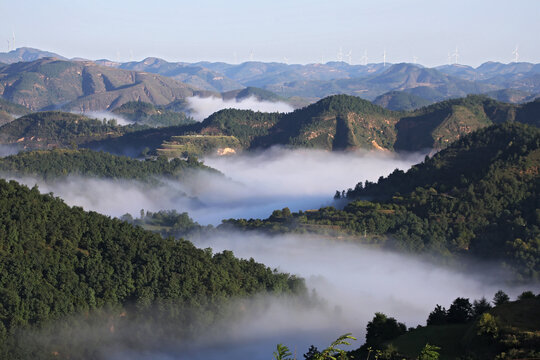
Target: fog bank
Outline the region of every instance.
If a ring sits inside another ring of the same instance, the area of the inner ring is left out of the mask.
[[[275,112],[286,113],[291,112],[295,109],[290,105],[284,102],[259,101],[256,97],[253,96],[239,100],[234,99],[226,100],[215,97],[202,97],[197,96],[186,98],[190,111],[190,115],[197,121],[201,121],[219,110],[233,108],[233,109],[248,110],[264,112]]]
[[[396,168],[407,169],[423,157],[419,154],[399,155],[388,153],[362,151],[347,153],[341,153],[312,150],[289,150],[274,148],[265,152],[228,157],[204,159],[206,164],[221,171],[225,176],[199,171],[192,172],[181,181],[161,180],[159,184],[151,186],[135,181],[71,177],[55,181],[44,181],[31,178],[15,178],[28,186],[38,185],[42,193],[52,192],[70,205],[75,205],[105,214],[118,217],[126,213],[136,216],[141,209],[156,211],[164,209],[182,212],[187,211],[191,217],[202,224],[219,224],[223,218],[266,218],[276,209],[287,207],[294,211],[318,208],[331,203],[335,191],[352,187],[359,181],[375,180],[380,176],[388,174]]]

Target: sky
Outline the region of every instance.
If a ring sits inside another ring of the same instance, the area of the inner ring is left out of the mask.
[[[340,47],[343,60],[355,64],[363,63],[365,53],[369,62],[382,62],[385,50],[387,62],[417,62],[429,67],[449,63],[448,56],[458,50],[458,63],[477,66],[486,61],[512,62],[514,58],[513,51],[518,45],[519,61],[540,62],[540,48],[537,37],[540,32],[540,1],[536,0],[327,0],[220,1],[216,0],[183,1],[167,0],[142,1],[106,0],[81,1],[77,0],[0,0],[0,51],[7,51],[8,39],[12,48],[12,34],[15,33],[15,47],[27,46],[55,52],[69,58],[106,59],[123,61],[140,60],[150,56],[159,57],[171,61],[219,61],[238,63],[251,60],[296,63],[313,63],[339,60]]]

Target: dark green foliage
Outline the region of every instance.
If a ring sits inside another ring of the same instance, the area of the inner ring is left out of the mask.
[[[192,220],[186,212],[179,213],[175,210],[163,210],[153,213],[149,211],[145,211],[141,210],[141,218],[134,219],[129,213],[122,216],[122,220],[126,221],[132,224],[141,226],[148,230],[150,230],[158,233],[165,237],[172,236],[176,238],[184,237],[195,232],[207,231],[213,229],[212,225],[204,226],[204,227]]]
[[[488,300],[484,297],[483,297],[479,300],[474,300],[473,303],[473,317],[477,317],[486,312],[490,309],[492,308],[491,305]]]
[[[500,290],[495,293],[493,300],[494,305],[497,306],[509,303],[510,299],[509,297],[504,291]]]
[[[457,297],[454,301],[449,308],[447,318],[448,323],[465,323],[473,318],[473,309],[469,299]]]
[[[403,335],[385,343],[384,347],[396,350],[401,356],[397,359],[415,359],[425,346],[426,342],[440,347],[440,355],[442,359],[520,359],[537,358],[540,354],[540,299],[533,297],[533,298],[504,303],[488,310],[479,316],[464,323],[429,326],[412,329]],[[462,302],[463,298],[457,298]]]
[[[529,299],[535,298],[535,296],[533,292],[531,291],[525,291],[518,296],[518,300]]]
[[[23,146],[28,149],[40,149],[58,147],[72,147],[73,144],[79,145],[93,140],[119,136],[128,132],[141,129],[141,126],[118,126],[113,120],[105,121],[107,120],[90,119],[85,116],[62,112],[54,111],[40,112],[26,115],[0,127],[1,141],[6,144],[15,144]]]
[[[182,112],[175,112],[167,110],[162,107],[156,106],[152,104],[138,101],[131,101],[133,102],[128,102],[113,110],[113,113],[121,116],[136,123],[155,127],[178,126],[196,123],[193,119],[188,117]]]
[[[427,344],[425,346],[420,353],[418,357],[418,360],[438,360],[440,355],[438,351],[442,348],[433,345]]]
[[[278,273],[252,260],[237,260],[229,250],[213,255],[210,249],[200,250],[187,241],[162,237],[119,220],[65,205],[61,200],[50,195],[41,195],[37,188],[29,189],[14,182],[0,181],[0,285],[0,342],[15,333],[17,329],[41,325],[69,314],[92,311],[108,306],[117,307],[135,306],[131,311],[135,312],[162,301],[197,307],[209,302],[217,302],[232,296],[241,296],[262,292],[287,293],[304,291],[303,281],[287,274]]]
[[[407,332],[406,327],[403,323],[398,323],[396,319],[392,317],[388,317],[384,314],[378,312],[370,322],[368,322],[366,329],[366,341],[365,346],[372,346],[377,348],[381,347],[384,342],[395,338]]]
[[[447,323],[448,314],[447,310],[443,307],[437,304],[435,308],[429,315],[427,321],[427,325],[443,325]]]
[[[73,175],[118,179],[132,179],[148,181],[158,177],[181,178],[188,170],[200,169],[215,171],[196,161],[187,161],[176,159],[169,161],[163,157],[141,161],[122,156],[118,156],[102,152],[96,152],[88,149],[72,150],[55,149],[50,150],[20,153],[0,159],[0,172],[18,175],[33,175],[45,179],[51,179]]]
[[[303,356],[305,360],[315,360],[317,355],[321,353],[320,352],[315,345],[311,345],[308,350]]]

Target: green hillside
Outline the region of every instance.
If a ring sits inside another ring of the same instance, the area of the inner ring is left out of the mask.
[[[107,121],[95,119],[90,119],[85,116],[62,112],[54,111],[28,114],[0,127],[0,142],[3,144],[11,144],[19,146],[26,149],[44,149],[56,147],[68,147],[85,143],[94,140],[120,136],[125,133],[136,129],[136,127],[124,127],[116,125],[115,121]]]
[[[482,129],[460,139],[445,149],[406,172],[396,170],[386,178],[381,178],[378,183],[360,183],[346,193],[348,202],[342,211],[329,206],[313,211],[294,213],[277,210],[267,220],[227,220],[224,224],[246,229],[257,229],[275,232],[303,232],[308,231],[338,233],[349,236],[358,241],[368,242],[417,253],[437,253],[448,258],[482,258],[512,268],[524,278],[540,278],[540,219],[538,207],[540,188],[539,174],[540,162],[540,129],[525,125],[508,123]],[[346,195],[344,191],[336,193],[336,199]]]
[[[315,103],[287,114],[277,113],[264,113],[247,110],[226,109],[216,112],[200,123],[173,128],[166,128],[129,134],[115,139],[94,142],[91,147],[108,151],[121,152],[122,147],[139,149],[139,153],[146,146],[151,150],[166,147],[172,136],[195,135],[234,136],[240,141],[242,149],[253,150],[277,145],[335,150],[366,149],[383,149],[401,151],[414,151],[430,149],[442,149],[461,137],[477,129],[503,122],[519,122],[538,126],[540,122],[540,100],[520,105],[501,103],[483,96],[469,96],[465,98],[450,100],[435,104],[410,112],[397,112],[388,110],[357,97],[345,95],[337,95],[326,98]]]
[[[121,116],[133,122],[150,126],[155,127],[176,126],[190,124],[195,122],[194,120],[186,116],[186,114],[182,112],[176,112],[167,110],[161,107],[157,107],[152,104],[138,101],[131,101],[120,106],[113,110],[113,113]]]
[[[29,113],[31,111],[25,107],[11,102],[4,99],[0,97],[0,126],[11,121],[15,118]]]
[[[142,161],[123,156],[118,156],[102,152],[97,152],[86,149],[77,150],[55,149],[20,153],[16,155],[0,158],[0,173],[21,176],[35,176],[46,180],[75,175],[90,177],[117,179],[134,179],[144,181],[148,181],[158,177],[182,178],[188,170],[200,169],[210,171],[214,170],[193,159],[187,161],[176,159],[169,161],[162,157],[153,160],[149,159]]]
[[[158,155],[162,155],[168,158],[175,158],[193,156],[216,155],[230,155],[235,154],[242,148],[239,141],[235,136],[213,135],[184,135],[180,136],[173,136],[170,141],[165,141],[160,148],[157,149]]]
[[[422,107],[430,105],[433,102],[419,96],[402,91],[392,91],[387,93],[386,93],[379,96],[373,100],[374,104],[378,105],[390,110],[399,111],[408,111],[415,110]]]
[[[497,306],[481,316],[470,322],[462,324],[430,325],[414,329],[387,343],[387,346],[408,359],[415,359],[427,343],[440,347],[439,351],[441,360],[461,358],[478,359],[512,359],[523,358],[532,359],[540,356],[540,298],[534,298],[524,299]]]
[[[50,195],[41,195],[36,187],[30,189],[15,182],[0,181],[0,301],[0,358],[53,358],[56,354],[66,358],[88,358],[96,348],[114,339],[112,331],[107,331],[108,336],[98,343],[99,338],[85,338],[85,343],[77,343],[85,352],[77,354],[75,349],[63,344],[73,341],[70,336],[60,336],[71,326],[66,315],[81,314],[73,326],[78,330],[100,325],[98,319],[103,318],[102,326],[108,329],[112,326],[130,335],[123,340],[132,342],[131,349],[145,342],[146,332],[130,331],[130,323],[138,318],[144,323],[154,320],[165,332],[161,338],[184,336],[191,330],[193,319],[201,314],[208,322],[223,300],[260,293],[305,293],[303,281],[287,274],[279,273],[253,261],[236,259],[229,250],[215,255],[209,250],[198,249],[188,241],[167,239],[123,221],[65,205],[63,201]],[[33,330],[47,331],[49,324],[56,324],[49,340],[29,336]],[[214,310],[203,310],[211,303]],[[182,311],[182,307],[189,307],[191,311]],[[148,318],[139,318],[149,311]]]

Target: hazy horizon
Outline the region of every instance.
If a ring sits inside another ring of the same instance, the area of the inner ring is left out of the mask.
[[[45,3],[29,0],[14,2],[0,2],[0,12],[10,15],[0,25],[0,35],[4,50],[22,47],[31,47],[57,53],[68,58],[106,59],[124,62],[153,56],[175,62],[220,61],[235,64],[247,61],[280,62],[295,64],[324,63],[341,59],[352,64],[363,64],[367,55],[368,63],[382,63],[385,51],[387,63],[416,62],[431,67],[447,64],[457,47],[459,55],[456,63],[475,67],[486,61],[513,62],[513,50],[518,46],[519,62],[540,62],[540,49],[537,45],[536,34],[540,32],[540,24],[535,20],[540,10],[540,2],[529,0],[516,1],[511,6],[503,0],[467,2],[462,0],[438,2],[419,0],[404,2],[388,0],[355,2],[350,0],[328,3],[321,1],[310,1],[259,3],[240,1],[221,2],[213,0],[195,3],[181,1],[157,0],[151,8],[144,2],[107,1],[101,0],[90,3],[69,2],[54,0]]]

